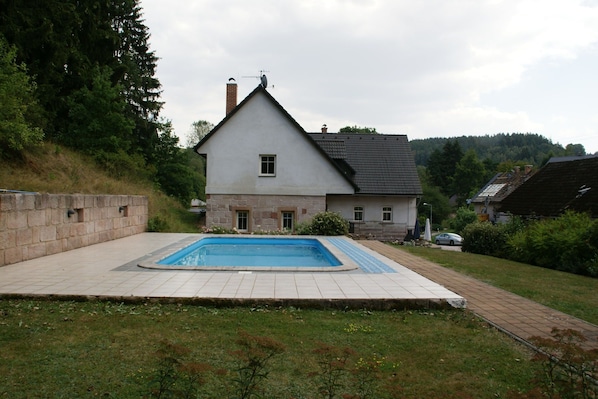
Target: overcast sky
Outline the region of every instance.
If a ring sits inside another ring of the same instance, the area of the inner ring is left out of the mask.
[[[522,132],[538,133],[563,146],[570,143],[583,144],[587,153],[598,152],[598,0],[250,0],[141,0],[145,21],[151,33],[150,46],[159,58],[157,76],[163,86],[162,100],[166,102],[161,115],[172,122],[183,145],[194,121],[205,120],[217,125],[225,116],[225,87],[230,76],[238,80],[239,102],[258,85],[259,72],[265,69],[269,85],[268,90],[307,132],[316,132],[326,123],[332,133],[347,125],[374,127],[379,133],[406,134],[411,139]]]

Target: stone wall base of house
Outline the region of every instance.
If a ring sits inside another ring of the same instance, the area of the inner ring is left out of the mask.
[[[148,198],[143,196],[111,195],[76,195],[25,193],[0,193],[0,266],[11,264],[111,240],[145,232],[148,220]]]
[[[206,227],[216,226],[231,229],[236,227],[236,215],[238,211],[248,211],[249,220],[247,232],[266,231],[282,230],[282,212],[293,212],[295,217],[294,223],[302,223],[312,218],[315,214],[326,210],[326,196],[292,196],[270,195],[239,195],[211,194],[206,196]]]
[[[403,240],[407,234],[407,228],[405,224],[374,222],[361,222],[357,223],[351,223],[351,234],[354,239],[373,239],[383,241],[403,241]]]

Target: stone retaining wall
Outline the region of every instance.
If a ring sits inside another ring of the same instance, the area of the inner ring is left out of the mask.
[[[148,200],[145,196],[61,194],[14,193],[0,193],[0,266],[11,264],[39,257],[141,233],[146,230],[148,218]]]

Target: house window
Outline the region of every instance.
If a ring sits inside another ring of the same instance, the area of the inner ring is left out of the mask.
[[[276,156],[274,155],[260,155],[260,176],[275,176],[275,166]]]
[[[236,214],[236,227],[238,231],[248,231],[248,227],[249,213],[248,211],[237,211]]]
[[[288,230],[292,231],[294,226],[294,212],[290,211],[286,211],[282,212],[282,229]]]
[[[392,220],[392,207],[383,207],[382,210],[382,221],[385,222],[391,222]]]
[[[363,221],[363,207],[359,206],[355,206],[357,207],[354,207],[354,220],[357,221]]]

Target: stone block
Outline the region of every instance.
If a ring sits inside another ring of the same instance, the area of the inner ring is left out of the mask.
[[[16,247],[16,231],[14,230],[8,230],[4,231],[0,231],[0,249],[5,249],[12,248]]]
[[[15,195],[11,194],[0,194],[0,212],[7,212],[16,210],[16,200]]]
[[[49,255],[60,253],[63,251],[62,244],[62,240],[57,240],[53,241],[50,241],[45,243],[46,247],[46,254]]]
[[[56,226],[41,226],[40,231],[39,240],[42,242],[55,241],[57,238],[57,231]]]
[[[45,210],[31,210],[27,212],[27,223],[29,227],[42,226],[46,225],[46,214]]]
[[[23,254],[22,247],[14,247],[12,248],[6,249],[4,252],[5,264],[12,264],[17,263],[23,261]]]
[[[39,244],[34,244],[24,247],[23,252],[23,260],[28,260],[38,258],[46,255],[46,247],[45,243],[37,243]]]
[[[27,227],[27,213],[23,211],[14,211],[6,213],[6,227],[9,229],[21,229]]]
[[[25,246],[33,243],[33,233],[32,229],[21,229],[16,231],[16,246],[18,247]]]

